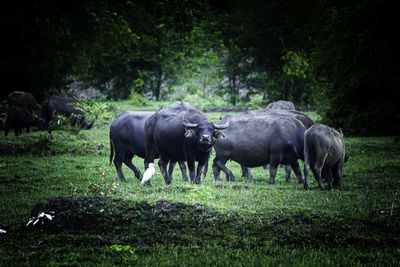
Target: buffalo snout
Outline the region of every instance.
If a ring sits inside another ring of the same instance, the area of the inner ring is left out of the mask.
[[[202,143],[211,143],[212,141],[212,139],[210,135],[206,134],[205,134],[201,136],[199,142]]]

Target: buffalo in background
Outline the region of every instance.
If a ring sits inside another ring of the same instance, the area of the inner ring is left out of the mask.
[[[17,136],[22,133],[23,128],[28,132],[32,126],[36,127],[40,130],[46,130],[50,131],[41,115],[42,115],[40,107],[35,98],[31,93],[19,91],[14,91],[9,94],[7,99],[8,105],[7,115],[2,118],[1,121],[4,125],[5,135],[7,136],[10,129],[14,129],[14,134]]]
[[[73,107],[74,103],[80,103],[76,99],[64,97],[56,96],[52,96],[46,100],[43,104],[42,109],[43,116],[45,120],[48,125],[55,119],[57,115],[61,115],[67,117],[71,125],[73,126],[76,124],[83,129],[88,130],[92,128],[94,120],[88,124],[85,119],[84,113],[80,110]]]
[[[126,182],[125,178],[122,171],[122,163],[124,163],[134,172],[136,177],[140,180],[142,179],[142,175],[138,168],[132,163],[132,159],[135,155],[145,159],[145,122],[155,112],[151,111],[125,111],[118,116],[110,126],[110,165],[113,159],[119,179]],[[186,170],[185,162],[178,162],[182,172],[182,177],[184,181],[188,181]],[[170,162],[168,174],[171,177],[176,162]],[[115,157],[113,156],[115,151]]]
[[[229,122],[222,124],[212,124],[204,113],[196,109],[188,103],[182,102],[175,102],[169,106],[160,109],[147,120],[145,124],[145,134],[146,148],[145,162],[147,169],[143,176],[142,184],[149,181],[154,173],[154,168],[151,164],[158,155],[160,159],[158,163],[166,184],[171,184],[171,179],[166,170],[166,166],[169,160],[176,161],[187,161],[191,183],[201,184],[201,172],[209,157],[216,139],[224,135],[219,130],[225,129],[229,126]],[[195,162],[198,162],[197,171],[195,174]]]
[[[41,117],[41,111],[40,106],[33,95],[31,93],[19,91],[14,91],[9,94],[7,99],[9,107],[15,106],[18,107],[23,107],[33,114],[34,114],[35,112],[37,117]]]
[[[289,101],[286,101],[280,100],[271,103],[267,105],[266,109],[270,109],[287,110],[295,110],[295,107],[293,103]]]
[[[13,129],[16,137],[21,134],[23,129],[26,129],[26,132],[29,132],[30,127],[34,126],[43,131],[48,130],[47,125],[43,118],[35,118],[32,114],[27,108],[23,107],[15,106],[11,106],[8,111],[5,126],[5,136],[7,136],[10,129]]]

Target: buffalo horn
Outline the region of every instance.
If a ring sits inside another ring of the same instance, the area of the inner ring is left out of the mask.
[[[183,119],[183,125],[187,128],[195,128],[199,125],[195,123],[190,123],[185,121],[185,116]]]
[[[214,128],[217,130],[222,130],[227,128],[228,126],[229,128],[229,119],[228,121],[222,124],[214,124]]]

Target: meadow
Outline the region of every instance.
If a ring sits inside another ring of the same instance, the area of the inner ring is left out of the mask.
[[[174,171],[172,184],[166,186],[157,165],[151,186],[143,186],[126,165],[122,168],[128,183],[119,182],[114,165],[110,165],[109,124],[119,112],[133,108],[126,102],[114,102],[117,108],[107,120],[96,120],[94,128],[89,131],[77,131],[68,127],[55,130],[51,140],[46,132],[30,131],[17,138],[12,133],[7,137],[0,131],[0,228],[7,232],[0,234],[0,266],[91,265],[210,266],[263,266],[342,265],[349,266],[372,265],[399,266],[400,256],[400,145],[394,136],[380,137],[357,137],[345,136],[346,149],[351,159],[344,165],[343,192],[337,189],[320,191],[311,173],[309,190],[304,190],[292,175],[292,183],[285,182],[284,169],[279,169],[275,186],[268,183],[268,171],[260,167],[253,169],[254,181],[241,177],[240,165],[228,161],[227,166],[235,175],[235,182],[227,182],[222,172],[220,181],[214,181],[211,164],[201,186],[192,185],[183,181],[178,166]],[[143,172],[143,159],[135,157],[132,162]],[[227,113],[207,113],[214,122]],[[307,114],[318,120],[316,113]],[[46,216],[38,217],[44,211],[51,219]]]

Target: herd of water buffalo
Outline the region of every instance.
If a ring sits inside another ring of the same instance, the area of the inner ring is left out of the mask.
[[[176,102],[155,112],[143,111],[125,111],[117,117],[110,127],[110,162],[114,162],[118,176],[122,181],[126,181],[122,171],[122,163],[126,164],[143,184],[149,184],[152,176],[155,172],[154,160],[159,158],[158,165],[167,185],[171,183],[173,169],[177,162],[181,168],[183,180],[189,181],[186,171],[187,164],[191,183],[201,184],[201,175],[206,173],[211,152],[214,147],[215,153],[212,168],[215,179],[219,180],[221,171],[225,173],[227,180],[234,181],[234,175],[225,165],[229,159],[241,164],[242,174],[252,180],[251,168],[269,165],[270,183],[274,184],[278,166],[285,165],[286,173],[286,180],[290,182],[290,171],[294,171],[299,183],[304,184],[304,188],[308,189],[308,176],[310,167],[320,188],[324,189],[323,179],[327,181],[329,189],[334,185],[342,190],[341,178],[343,165],[347,160],[343,135],[332,128],[315,122],[306,115],[296,110],[293,104],[287,101],[278,101],[270,104],[264,109],[248,111],[242,114],[228,115],[220,119],[219,123],[212,123],[205,114],[187,102]],[[29,127],[34,126],[51,134],[51,122],[61,115],[66,116],[72,125],[77,124],[84,129],[91,129],[93,122],[88,124],[82,111],[74,107],[75,99],[56,96],[52,96],[44,102],[41,109],[31,93],[15,91],[8,96],[8,111],[4,127],[6,136],[11,128],[17,137],[25,128],[29,132]],[[143,175],[131,161],[135,155],[144,159],[145,171]],[[304,181],[298,161],[300,158],[304,163]],[[194,162],[198,162],[197,169]]]
[[[119,115],[110,127],[110,145],[111,149],[110,162],[114,161],[119,178],[126,181],[122,171],[122,163],[126,164],[143,184],[148,183],[155,172],[153,160],[159,158],[158,165],[166,183],[171,183],[171,174],[177,161],[182,171],[182,178],[187,181],[185,161],[187,163],[191,183],[201,184],[201,174],[206,172],[211,151],[214,147],[215,155],[212,166],[215,179],[219,180],[221,171],[225,172],[227,180],[234,180],[233,174],[225,165],[228,160],[233,160],[241,165],[243,175],[252,180],[251,168],[269,165],[270,175],[270,183],[274,185],[277,169],[280,164],[286,165],[287,181],[290,181],[290,173],[293,168],[299,182],[304,184],[304,188],[308,189],[308,174],[311,167],[320,188],[324,190],[323,179],[327,180],[329,188],[336,184],[341,190],[342,167],[347,158],[344,144],[343,135],[332,128],[315,122],[305,114],[295,110],[292,103],[284,101],[280,101],[269,104],[266,109],[246,112],[242,114],[225,116],[217,123],[212,123],[204,113],[185,102],[176,102],[155,112],[127,111]],[[132,164],[132,158],[136,155],[144,159],[146,172],[142,175],[138,168]],[[298,160],[304,160],[304,172],[305,180],[303,181]],[[196,170],[194,162],[198,162]]]
[[[16,136],[22,133],[23,128],[28,132],[29,132],[30,127],[34,126],[41,130],[47,131],[51,134],[51,121],[59,117],[59,115],[67,117],[71,125],[78,125],[84,129],[90,129],[93,125],[94,121],[89,124],[86,122],[85,117],[82,111],[74,107],[73,104],[79,102],[75,99],[66,97],[54,96],[49,97],[43,104],[41,109],[35,98],[31,93],[19,91],[14,91],[8,95],[8,110],[6,115],[6,119],[2,118],[0,122],[5,130],[5,134],[7,137],[9,129],[13,129]]]

